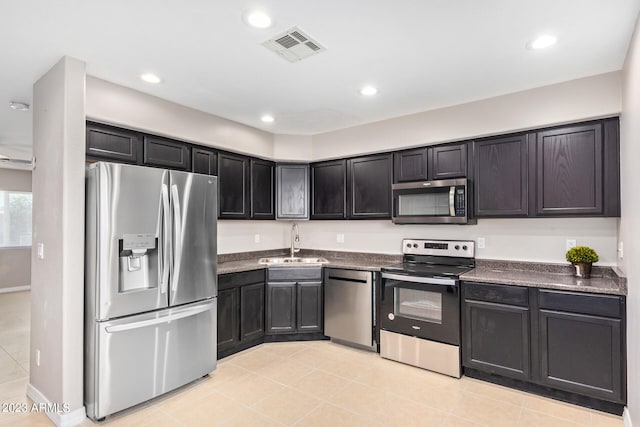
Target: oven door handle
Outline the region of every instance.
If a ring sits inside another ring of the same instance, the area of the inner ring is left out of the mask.
[[[434,278],[434,277],[429,278],[425,277],[403,275],[383,272],[381,277],[384,279],[391,279],[406,282],[419,283],[439,285],[453,286],[457,286],[457,280],[453,279]]]

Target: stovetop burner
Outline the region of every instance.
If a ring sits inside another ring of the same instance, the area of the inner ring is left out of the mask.
[[[404,254],[402,263],[387,266],[382,268],[382,272],[424,277],[440,277],[455,278],[474,268],[475,264],[474,254],[475,242],[468,241],[427,240],[415,239],[403,239],[402,244]]]

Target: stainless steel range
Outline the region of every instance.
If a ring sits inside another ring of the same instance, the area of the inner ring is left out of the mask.
[[[404,239],[402,243],[403,247],[403,263],[382,268],[381,322],[380,353],[382,357],[409,364],[459,378],[461,374],[460,353],[460,295],[459,276],[475,267],[474,255],[475,249],[473,241]]]

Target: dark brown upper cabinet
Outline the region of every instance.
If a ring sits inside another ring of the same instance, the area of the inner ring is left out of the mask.
[[[553,216],[562,215],[615,216],[619,215],[619,175],[618,164],[619,152],[617,132],[617,119],[576,126],[563,127],[539,132],[536,139],[536,207],[535,214],[541,216]]]
[[[311,219],[344,219],[346,216],[346,160],[336,160],[314,163],[310,164],[311,186]]]
[[[276,165],[276,219],[300,220],[309,219],[309,164],[299,164],[281,163]]]
[[[393,153],[394,171],[394,183],[418,181],[425,181],[429,179],[428,174],[428,161],[427,148],[410,149]]]
[[[428,147],[428,160],[429,180],[435,180],[467,177],[467,165],[468,161],[467,152],[467,143],[451,144]]]
[[[250,215],[250,159],[247,157],[223,153],[218,153],[218,160],[219,209],[219,218],[224,219],[248,219]]]
[[[192,171],[196,173],[206,174],[211,175],[217,175],[217,155],[215,151],[201,148],[193,147],[192,150]]]
[[[368,219],[391,218],[391,193],[392,171],[392,154],[381,154],[347,159],[347,172],[348,192],[347,210],[349,219]]]
[[[475,217],[511,217],[528,215],[528,138],[526,134],[476,141],[474,149],[474,197]]]
[[[256,159],[251,159],[251,219],[275,219],[275,204],[274,162]]]
[[[190,147],[185,143],[155,136],[145,135],[143,147],[145,165],[164,167],[179,170],[190,170],[191,166]]]
[[[135,164],[140,164],[142,161],[142,138],[140,133],[132,131],[101,124],[87,122],[86,127],[86,156],[91,159],[102,160],[102,159]]]

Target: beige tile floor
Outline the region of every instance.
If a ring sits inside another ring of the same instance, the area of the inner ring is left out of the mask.
[[[309,426],[523,426],[547,427],[560,426],[623,426],[621,418],[467,378],[455,379],[383,359],[376,354],[324,341],[264,344],[220,361],[217,369],[210,376],[162,397],[112,417],[99,425],[108,426]],[[24,303],[25,295],[0,296],[0,343],[6,358],[0,360],[0,401],[25,401],[24,393],[28,366],[18,337],[25,332],[19,321],[5,320],[5,306],[18,317],[25,315],[16,308]],[[47,426],[51,424],[44,414],[0,415],[0,426]],[[82,426],[96,425],[87,419]],[[6,336],[15,338],[2,341]]]

